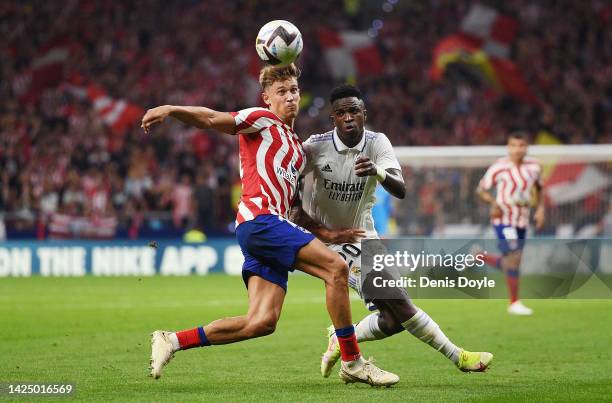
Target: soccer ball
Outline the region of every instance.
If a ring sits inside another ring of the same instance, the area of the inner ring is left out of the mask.
[[[303,45],[301,33],[296,26],[289,22],[284,20],[275,20],[269,22],[262,27],[257,35],[256,44],[256,50],[260,58],[265,62],[275,66],[284,67],[294,62],[302,51]]]

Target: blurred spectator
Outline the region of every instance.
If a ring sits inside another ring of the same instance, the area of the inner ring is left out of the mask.
[[[335,83],[325,63],[317,39],[317,28],[368,31],[375,19],[382,21],[375,38],[382,55],[385,71],[378,77],[357,77],[368,103],[368,125],[387,134],[394,145],[437,145],[502,144],[508,132],[517,128],[565,143],[612,143],[612,53],[611,6],[602,1],[541,0],[483,1],[519,21],[519,32],[510,54],[542,103],[532,106],[495,94],[462,76],[452,76],[438,84],[428,79],[432,48],[440,38],[455,32],[473,0],[391,2],[384,12],[379,1],[363,1],[348,12],[342,0],[327,2],[250,1],[180,1],[112,2],[97,0],[68,0],[60,3],[37,0],[7,0],[0,5],[0,141],[0,214],[4,215],[8,233],[34,234],[37,224],[56,214],[85,217],[97,223],[100,217],[117,218],[117,233],[131,237],[166,226],[184,230],[191,219],[208,234],[224,233],[233,219],[232,207],[240,190],[235,187],[238,170],[236,138],[194,130],[173,122],[156,128],[151,136],[144,136],[136,124],[124,131],[113,130],[92,103],[68,87],[77,81],[95,83],[111,97],[145,108],[163,104],[204,105],[230,111],[257,104],[259,91],[253,74],[253,38],[260,26],[271,19],[288,19],[298,23],[306,44],[300,63],[304,70],[300,86],[310,99],[324,98]],[[462,176],[457,172],[431,172],[432,181],[422,179],[422,172],[406,180],[416,200],[406,200],[395,213],[404,233],[431,233],[439,220],[481,220],[487,213],[474,202],[472,189],[481,172],[477,170]],[[31,90],[36,83],[31,70],[52,45],[67,51],[60,82],[47,86],[34,95]],[[296,125],[303,138],[328,126],[329,106],[313,108],[307,104]]]

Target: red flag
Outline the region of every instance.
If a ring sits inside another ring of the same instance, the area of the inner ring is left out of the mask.
[[[318,33],[319,41],[332,74],[336,78],[341,78],[381,74],[384,70],[384,66],[378,49],[373,39],[366,32],[350,31],[337,32],[326,29],[320,29]]]
[[[67,90],[80,98],[86,98],[91,101],[94,109],[103,122],[116,134],[121,134],[132,125],[139,121],[144,113],[144,109],[137,105],[122,99],[115,99],[109,96],[103,88],[93,84],[87,85],[66,85]]]
[[[22,102],[31,102],[36,101],[44,89],[59,83],[62,79],[65,64],[68,60],[71,51],[67,45],[55,45],[41,52],[32,62],[28,70],[19,76],[18,80],[17,91],[19,97]]]
[[[462,21],[461,32],[444,38],[439,41],[434,49],[430,77],[434,80],[440,80],[443,76],[447,66],[452,63],[463,63],[475,69],[480,77],[484,78],[488,85],[495,90],[503,92],[526,102],[537,103],[537,98],[526,82],[520,69],[508,58],[510,46],[516,35],[518,27],[517,21],[510,17],[499,14],[496,10],[489,7],[477,4],[473,6]]]
[[[607,175],[603,173],[594,165],[582,163],[565,164],[561,163],[555,166],[552,172],[545,182],[545,188],[548,204],[553,205],[559,205],[583,199],[599,191],[607,188],[612,183],[612,179]]]

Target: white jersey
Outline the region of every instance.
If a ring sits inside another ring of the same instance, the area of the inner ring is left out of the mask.
[[[388,138],[382,133],[365,130],[362,139],[355,147],[349,148],[340,140],[335,129],[326,133],[313,135],[303,144],[307,159],[307,163],[304,173],[313,172],[313,187],[312,192],[306,203],[309,215],[319,222],[332,229],[347,228],[359,228],[365,230],[367,238],[376,238],[377,234],[375,230],[371,211],[375,201],[374,195],[377,181],[375,176],[357,177],[354,167],[356,158],[360,156],[366,156],[378,166],[385,170],[390,168],[401,169]]]

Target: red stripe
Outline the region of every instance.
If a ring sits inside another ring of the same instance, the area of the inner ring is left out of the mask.
[[[508,170],[506,169],[508,168],[501,167],[494,175],[493,173],[492,181],[492,185],[495,185],[496,183],[497,176],[501,173]]]
[[[303,149],[301,140],[291,132],[290,138],[291,142],[294,146],[298,156],[295,163],[296,170],[299,172],[302,172],[305,159],[304,149]],[[294,196],[297,190],[297,182],[296,185],[292,187],[292,191],[290,195],[289,203],[290,208],[294,199]]]
[[[523,192],[526,190],[528,182],[526,178],[523,175],[521,171],[522,171],[520,165],[517,169],[519,175],[523,181],[523,185],[521,189]]]
[[[282,166],[289,171],[291,171],[291,162],[296,151],[296,147],[291,138],[293,136],[289,135],[287,138],[287,142],[289,149],[287,153],[281,162]],[[287,186],[287,194],[286,192],[287,200],[287,205],[289,209],[291,205],[292,198],[297,181],[297,176],[296,178],[296,184],[288,183]]]
[[[287,149],[285,156],[281,159],[280,166],[286,170],[287,172],[291,172],[291,159],[294,153],[293,145],[289,138],[290,136],[286,130],[282,132],[277,130],[280,142],[282,147],[282,140],[284,139],[286,143]],[[285,203],[283,202],[290,200],[290,196],[292,191],[292,184],[287,179],[283,178],[280,181],[283,191],[284,196],[282,206],[285,211]]]
[[[509,169],[508,172],[508,176],[510,179],[512,183],[512,187],[511,187],[509,195],[513,196],[515,192],[517,187],[517,183],[514,178],[512,174],[511,169]],[[511,205],[509,203],[510,210],[508,220],[510,225],[512,225],[514,211]]]
[[[509,224],[511,223],[512,215],[512,209],[508,202],[505,190],[508,184],[508,182],[503,180],[502,184],[501,195],[501,199],[502,203],[507,210],[506,211],[503,212],[501,220],[503,224]],[[508,223],[504,222],[506,217],[508,221]],[[508,173],[507,171],[508,175],[510,175],[509,171]]]
[[[236,215],[236,221],[237,225],[238,225],[244,222],[245,220],[243,216],[241,215],[239,211],[238,211]]]
[[[257,171],[257,167],[256,154],[263,140],[263,139],[260,133],[253,133],[255,134],[244,135],[240,136],[239,141],[240,160],[242,167],[242,179],[241,177],[242,190],[241,201],[247,200],[253,197],[261,196],[260,187],[261,179]]]
[[[246,116],[242,123],[237,126],[236,131],[238,133],[243,130],[253,126],[258,119],[263,118],[268,118],[280,123],[283,124],[282,120],[279,119],[275,114],[268,110],[262,109],[257,109]]]
[[[298,152],[298,157],[296,161],[296,168],[299,173],[303,171],[305,164],[305,152],[303,148],[301,140],[297,136],[293,137],[292,135],[292,139],[295,143],[297,152]],[[289,201],[290,207],[295,199],[295,195],[297,191],[297,183],[293,188],[293,192]]]
[[[279,132],[277,128],[270,125],[269,130],[272,136],[272,143],[266,153],[264,159],[264,167],[263,167],[276,191],[283,197],[284,192],[278,179],[274,169],[274,157],[276,153],[282,145]],[[283,214],[283,210],[281,200],[270,200],[270,205],[274,207],[281,214]],[[272,199],[276,197],[273,192],[267,192]],[[262,183],[265,187],[265,181],[262,180]]]

